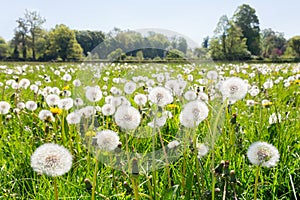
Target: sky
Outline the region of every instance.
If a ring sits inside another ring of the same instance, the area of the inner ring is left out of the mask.
[[[56,0],[2,0],[1,4],[0,21],[0,36],[7,40],[12,39],[14,30],[17,25],[16,21],[19,17],[23,17],[26,9],[32,11],[36,11],[47,20],[43,27],[49,30],[57,24],[64,24],[68,26],[72,29],[81,30],[100,30],[106,33],[116,27],[123,30],[152,29],[165,29],[176,32],[185,36],[200,45],[204,37],[208,36],[212,36],[219,19],[224,14],[231,18],[238,7],[244,3],[248,4],[255,9],[260,22],[260,29],[270,28],[279,32],[284,32],[286,38],[288,39],[296,35],[300,35],[300,0],[210,0],[206,1],[200,0],[152,0],[150,1],[136,0]]]

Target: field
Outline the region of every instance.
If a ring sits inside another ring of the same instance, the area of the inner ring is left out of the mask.
[[[39,64],[11,63],[0,63],[0,199],[170,199],[298,199],[300,194],[300,111],[299,107],[300,65],[296,63],[274,64],[135,64],[85,64],[43,63]],[[46,145],[44,149],[38,148],[47,143],[54,143],[61,146]],[[259,140],[263,148],[257,146]]]

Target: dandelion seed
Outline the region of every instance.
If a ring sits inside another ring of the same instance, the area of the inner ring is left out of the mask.
[[[19,87],[22,88],[27,89],[29,87],[30,83],[31,82],[27,79],[21,79],[19,82]]]
[[[118,146],[120,142],[119,139],[119,137],[117,133],[111,130],[104,130],[99,132],[98,132],[95,138],[97,142],[97,146],[100,150],[107,151],[111,151],[115,150]]]
[[[77,79],[73,81],[73,85],[76,87],[82,86],[81,85],[81,81]]]
[[[201,143],[197,143],[196,146],[196,147],[198,151],[198,158],[204,157],[209,151],[209,149],[205,144]]]
[[[168,104],[173,102],[173,96],[172,96],[170,91],[167,89],[163,87],[154,87],[150,92],[148,97],[151,102],[158,105],[162,107]]]
[[[49,94],[46,98],[46,103],[49,104],[47,105],[51,107],[57,105],[60,99],[60,97],[58,95],[54,94]]]
[[[127,82],[124,86],[124,92],[127,94],[132,94],[136,89],[136,83],[135,83],[131,81],[129,82]]]
[[[155,126],[158,127],[163,127],[165,125],[167,118],[167,116],[164,116],[163,114],[163,116],[159,118],[155,118],[153,121],[148,123],[148,126],[152,127],[153,128],[154,128],[154,124],[155,122]]]
[[[147,102],[147,96],[143,94],[137,94],[136,96],[135,94],[134,101],[135,103],[140,106],[145,106],[145,105]]]
[[[5,101],[0,101],[0,114],[5,114],[9,113],[10,107],[11,107],[9,103]]]
[[[184,107],[184,108],[180,114],[179,118],[182,125],[188,128],[193,128],[199,125],[200,122],[207,118],[209,110],[206,104],[200,101],[196,101],[198,100],[187,103]]]
[[[82,106],[84,104],[82,99],[80,98],[76,98],[74,101],[74,105],[77,106]]]
[[[180,142],[176,141],[178,140],[174,140],[170,142],[169,143],[167,146],[169,149],[174,149],[180,145]]]
[[[278,151],[277,148],[270,144],[266,142],[256,142],[252,144],[251,144],[247,152],[247,156],[251,163],[255,165],[264,166],[269,168],[270,167],[276,166],[276,165],[279,160],[280,156]]]
[[[208,76],[206,77],[210,80],[217,80],[218,76],[218,72],[216,71],[210,70],[212,71],[208,71],[206,76]]]
[[[73,113],[69,113],[66,118],[66,119],[69,125],[70,124],[77,124],[79,123],[81,118],[80,114],[76,112],[71,112]]]
[[[269,124],[272,125],[270,124],[280,123],[281,121],[281,114],[279,113],[275,114],[277,113],[272,113],[270,117],[269,118]]]
[[[120,106],[117,110],[115,114],[115,118],[116,124],[122,128],[127,130],[131,130],[136,128],[139,126],[141,118],[139,111],[133,107],[129,106]]]
[[[73,107],[73,99],[69,98],[64,98],[66,99],[60,99],[57,104],[59,108],[63,109],[64,110],[68,110]]]
[[[50,143],[46,143],[37,148],[34,152],[31,157],[31,166],[33,170],[39,173],[45,174],[53,177],[60,176],[66,173],[71,169],[72,163],[72,156],[68,150],[62,146],[56,144]]]
[[[247,93],[248,89],[248,85],[241,79],[236,77],[232,77],[226,80],[225,80],[221,86],[220,91],[222,94],[224,99],[233,100],[235,101],[244,98]]]
[[[110,116],[114,114],[116,109],[115,108],[113,105],[109,104],[106,104],[102,106],[102,112],[104,116]]]
[[[25,104],[25,106],[28,110],[33,111],[37,109],[37,103],[33,101],[27,101]]]
[[[55,120],[55,119],[51,111],[47,110],[41,110],[39,113],[38,118],[39,116],[39,120],[40,119],[47,122],[54,122]]]
[[[184,97],[187,101],[191,101],[196,99],[197,97],[197,96],[196,92],[195,92],[191,90],[187,91],[184,95]]]
[[[94,86],[96,87],[88,87],[85,94],[86,94],[87,99],[92,102],[99,102],[97,101],[101,100],[102,96],[102,92],[98,86]]]
[[[64,74],[64,77],[63,75],[62,80],[66,81],[68,81],[66,82],[71,81],[72,77],[70,74]]]

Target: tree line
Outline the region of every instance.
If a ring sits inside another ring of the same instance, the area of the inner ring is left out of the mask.
[[[170,38],[160,33],[150,32],[146,36],[134,31],[126,30],[122,30],[115,28],[107,34],[101,31],[79,30],[73,30],[64,24],[60,24],[48,31],[42,27],[46,20],[36,11],[30,11],[26,10],[24,15],[16,20],[17,26],[14,30],[14,36],[11,40],[7,42],[0,36],[0,60],[29,61],[79,61],[87,59],[128,60],[164,60],[185,58],[192,59],[205,59],[209,58],[222,61],[227,60],[231,61],[246,60],[273,60],[296,59],[300,58],[300,36],[295,36],[287,40],[282,33],[269,29],[260,30],[259,24],[259,20],[256,14],[256,10],[247,4],[244,4],[238,7],[231,18],[225,15],[221,16],[212,37],[205,37],[200,48],[190,49],[185,38],[176,36]]]

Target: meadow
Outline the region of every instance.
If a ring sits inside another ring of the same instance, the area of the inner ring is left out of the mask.
[[[112,63],[108,64],[88,63],[0,63],[0,199],[192,199],[279,199],[286,200],[299,198],[300,184],[300,111],[299,107],[300,63],[269,64],[249,64],[245,63],[225,64],[142,64]]]

